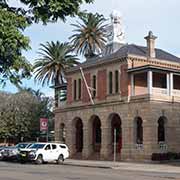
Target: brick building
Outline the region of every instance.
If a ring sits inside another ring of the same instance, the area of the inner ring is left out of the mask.
[[[112,159],[114,148],[113,143],[116,142],[116,150],[118,159],[128,160],[126,159],[142,160],[151,158],[152,153],[163,152],[180,152],[180,59],[177,57],[163,50],[155,48],[155,41],[156,37],[150,31],[146,38],[146,47],[133,44],[125,44],[123,38],[114,40],[111,36],[103,55],[95,58],[89,59],[77,66],[72,68],[67,71],[67,100],[59,103],[55,110],[55,136],[56,140],[65,141],[69,147],[72,157],[81,157],[85,159],[93,159],[97,158],[104,159]],[[117,28],[121,27],[117,17],[113,16],[111,29],[114,33],[114,36],[118,35]],[[94,103],[93,105],[91,101],[80,70],[80,66],[83,70],[84,74],[88,86],[92,87],[91,93]]]

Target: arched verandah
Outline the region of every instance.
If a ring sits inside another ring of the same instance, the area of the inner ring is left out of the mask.
[[[66,124],[62,123],[60,125],[60,135],[59,133],[60,138],[60,142],[65,143],[66,141],[66,132],[65,125]]]
[[[73,132],[73,138],[75,153],[82,153],[83,147],[83,123],[81,118],[77,117],[75,118],[74,119],[72,125],[73,130],[72,134]]]
[[[120,116],[116,113],[112,113],[109,117],[109,118],[111,125],[111,140],[112,154],[114,151],[114,144],[116,147],[116,153],[120,153],[119,154],[121,153],[122,145],[122,135],[121,120]]]
[[[92,151],[98,153],[100,153],[101,147],[101,135],[102,137],[101,133],[102,135],[101,128],[101,123],[100,119],[97,115],[93,115],[92,117],[91,115],[90,122],[90,126],[92,127],[90,127],[92,130]]]

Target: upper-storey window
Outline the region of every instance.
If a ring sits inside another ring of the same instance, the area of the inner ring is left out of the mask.
[[[118,93],[119,91],[119,71],[117,69],[115,72],[115,93]]]
[[[92,88],[93,88],[92,92],[92,96],[93,98],[96,97],[96,75],[93,75],[92,80]]]
[[[78,79],[78,99],[81,99],[81,79]]]
[[[110,70],[109,75],[109,94],[112,94],[113,92],[113,74]]]
[[[74,80],[74,84],[73,88],[74,86],[73,91],[74,89],[73,93],[74,91],[74,100],[78,99],[77,98],[77,82],[78,81]]]

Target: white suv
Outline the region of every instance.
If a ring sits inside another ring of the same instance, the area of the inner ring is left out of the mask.
[[[36,144],[32,144],[28,149],[23,149],[20,153],[20,157],[21,161],[25,161],[27,160],[34,161],[38,164],[40,164],[44,162],[51,162],[56,161],[58,164],[63,163],[64,160],[69,157],[69,151],[68,147],[64,144],[56,143],[34,143]]]

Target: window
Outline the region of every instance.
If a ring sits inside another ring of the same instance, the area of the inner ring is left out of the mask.
[[[115,93],[118,93],[119,91],[119,71],[117,69],[115,72]]]
[[[143,144],[143,128],[142,123],[143,123],[141,118],[139,117],[137,117],[136,120],[136,144]]]
[[[49,143],[45,148],[45,150],[50,150],[51,148]]]
[[[78,99],[81,99],[81,79],[79,79],[78,82]]]
[[[52,149],[56,149],[58,147],[54,144],[52,144]]]
[[[93,80],[92,85],[93,89],[92,93],[93,91],[92,96],[93,98],[96,97],[96,76],[94,74],[93,77],[92,82]]]
[[[109,72],[109,94],[112,94],[113,92],[113,81],[112,83],[113,79],[113,75],[112,72]]]
[[[60,148],[66,149],[66,146],[62,145],[60,145]]]
[[[77,90],[77,83],[75,79],[74,82],[74,100],[78,99],[77,98],[77,93],[76,88]]]
[[[162,117],[160,117],[158,121],[158,142],[164,142],[165,140],[165,125],[164,118]]]

